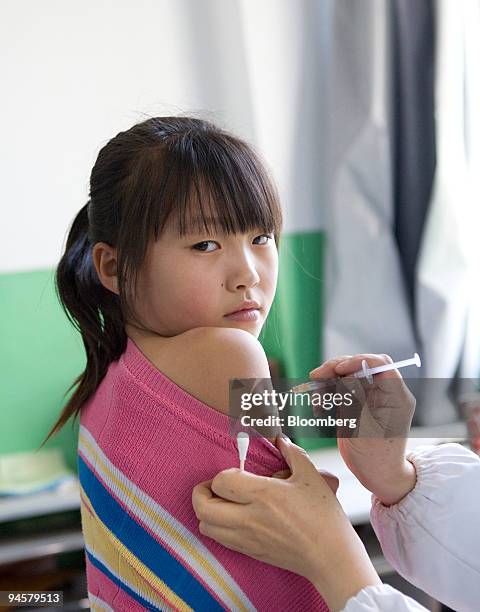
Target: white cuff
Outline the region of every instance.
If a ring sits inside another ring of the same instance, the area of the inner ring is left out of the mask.
[[[372,495],[371,522],[382,548],[385,557],[401,576],[451,608],[465,610],[478,610],[480,573],[480,541],[479,518],[480,496],[480,460],[478,456],[460,444],[449,443],[436,446],[419,447],[409,454],[408,458],[416,467],[417,481],[413,490],[397,504],[387,507]]]
[[[427,609],[411,598],[401,593],[389,585],[381,584],[382,585],[368,586],[361,590],[356,596],[349,599],[342,612],[428,612]]]

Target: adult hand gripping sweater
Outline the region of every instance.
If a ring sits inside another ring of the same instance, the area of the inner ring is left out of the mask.
[[[81,488],[81,516],[86,548],[86,565],[90,605],[93,610],[192,610],[327,611],[328,607],[311,583],[301,576],[230,550],[200,533],[191,500],[192,488],[200,482],[212,478],[220,471],[238,465],[237,441],[229,433],[229,417],[208,406],[178,386],[149,361],[129,337],[126,349],[118,361],[112,363],[93,397],[81,409],[78,462]],[[276,471],[288,468],[279,450],[265,438],[252,435],[245,468],[253,473],[269,476]]]

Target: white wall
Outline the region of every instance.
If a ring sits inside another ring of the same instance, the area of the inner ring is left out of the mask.
[[[3,92],[0,115],[2,142],[0,163],[2,188],[0,243],[0,273],[53,267],[61,256],[68,227],[79,208],[86,202],[90,172],[99,150],[115,134],[148,116],[192,112],[211,119],[257,145],[278,182],[286,216],[286,229],[313,229],[321,224],[318,189],[314,186],[320,175],[316,145],[322,139],[307,117],[321,104],[320,79],[322,59],[316,41],[323,27],[315,4],[305,0],[293,3],[289,0],[81,0],[2,0],[0,24],[0,64]]]

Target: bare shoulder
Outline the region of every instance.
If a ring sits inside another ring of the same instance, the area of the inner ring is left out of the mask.
[[[235,378],[262,377],[269,377],[270,375],[267,358],[263,347],[257,338],[245,330],[237,328],[213,327],[199,327],[182,334],[184,338],[179,341],[180,347],[183,343],[192,350],[197,361],[201,362],[201,366],[207,368],[223,369],[224,373],[233,373]]]
[[[227,414],[229,405],[229,380],[236,378],[270,378],[270,372],[265,352],[259,340],[247,331],[237,328],[209,327],[197,327],[177,336],[171,346],[173,353],[168,371],[163,370],[174,382],[191,394],[212,407]]]

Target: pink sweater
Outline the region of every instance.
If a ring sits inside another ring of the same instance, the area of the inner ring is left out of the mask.
[[[126,350],[119,360],[112,363],[93,397],[82,407],[79,442],[79,473],[82,497],[81,510],[86,549],[86,562],[89,596],[92,609],[135,610],[193,610],[327,611],[328,607],[309,581],[298,575],[253,559],[228,549],[200,533],[191,500],[192,489],[197,483],[212,478],[221,470],[238,465],[237,441],[229,435],[229,418],[192,396],[169,379],[147,359],[132,340],[128,339]],[[275,471],[288,468],[278,449],[265,438],[251,437],[245,469],[260,475],[270,475]]]

